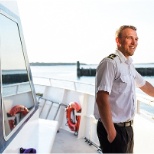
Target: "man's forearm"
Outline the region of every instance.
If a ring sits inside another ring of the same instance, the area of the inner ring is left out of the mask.
[[[154,89],[153,85],[151,85],[147,80],[146,83],[143,87],[140,87],[141,90],[150,96],[154,97]]]
[[[111,112],[110,105],[108,98],[108,94],[107,96],[106,93],[101,92],[97,95],[97,99],[96,102],[97,100],[98,109],[100,114],[101,120],[107,132],[108,136],[109,143],[110,141],[111,143],[114,139],[116,135],[116,133],[114,125],[112,120],[112,116]]]

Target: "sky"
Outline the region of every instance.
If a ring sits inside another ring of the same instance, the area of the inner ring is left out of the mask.
[[[139,39],[138,46],[133,57],[134,63],[147,63],[154,62],[154,1],[152,0],[17,0],[18,7],[22,25],[28,56],[30,62],[71,62],[76,63],[77,60],[83,63],[94,64],[98,64],[100,60],[107,56],[111,53],[114,53],[116,48],[115,39],[115,32],[119,26],[124,25],[133,25],[137,27],[137,32]]]

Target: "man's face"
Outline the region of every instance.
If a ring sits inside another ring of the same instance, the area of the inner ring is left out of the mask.
[[[121,37],[116,39],[118,47],[118,50],[122,52],[127,59],[128,57],[133,55],[138,44],[138,37],[136,31],[129,28],[127,28],[123,30],[122,33]]]

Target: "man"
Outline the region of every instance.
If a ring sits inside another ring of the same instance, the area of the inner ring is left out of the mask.
[[[110,55],[102,60],[97,68],[96,75],[96,100],[94,112],[95,117],[98,119],[97,129],[97,133],[101,148],[103,153],[133,153],[134,140],[133,129],[132,127],[133,123],[133,119],[135,112],[135,86],[139,87],[142,91],[151,96],[154,96],[154,88],[149,82],[145,81],[143,77],[136,71],[132,63],[131,55],[132,57],[138,44],[138,38],[135,26],[124,25],[119,28],[116,33],[116,39],[117,49],[115,53]]]

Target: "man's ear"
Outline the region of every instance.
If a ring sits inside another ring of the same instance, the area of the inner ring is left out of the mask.
[[[117,44],[117,47],[121,47],[121,42],[119,38],[117,36],[115,40]]]

